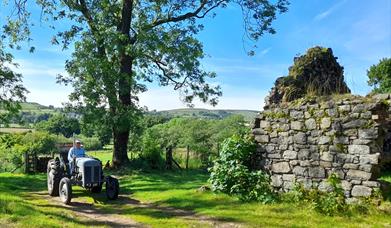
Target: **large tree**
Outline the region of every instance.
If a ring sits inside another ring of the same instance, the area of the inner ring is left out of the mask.
[[[65,64],[70,77],[59,76],[59,81],[72,84],[75,89],[70,98],[74,106],[81,106],[90,115],[96,116],[100,123],[112,126],[114,143],[113,162],[115,166],[128,162],[127,149],[129,135],[132,125],[131,121],[138,113],[137,94],[147,89],[142,83],[156,81],[162,86],[170,86],[180,91],[185,102],[190,103],[197,97],[203,101],[215,105],[221,95],[220,87],[208,84],[207,79],[215,77],[215,73],[203,70],[199,61],[204,57],[202,45],[195,36],[204,28],[200,19],[213,15],[217,9],[236,4],[243,12],[246,35],[251,40],[256,41],[265,33],[274,33],[271,23],[276,18],[276,14],[287,11],[288,0],[267,1],[269,0],[154,0],[37,0],[36,2],[42,9],[42,18],[52,21],[60,20],[70,26],[69,30],[59,32],[53,39],[53,43],[62,44],[65,49],[74,42],[75,46],[71,59]],[[15,4],[17,16],[10,19],[4,31],[13,43],[29,38],[30,16],[25,0],[9,1]]]

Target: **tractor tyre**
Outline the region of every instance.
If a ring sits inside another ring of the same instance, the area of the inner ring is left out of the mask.
[[[117,179],[110,176],[108,176],[106,180],[106,195],[109,200],[114,200],[118,198],[119,192],[119,183]]]
[[[66,177],[65,177],[61,179],[59,186],[59,192],[60,198],[63,203],[67,205],[70,204],[72,196],[72,187],[70,179]]]
[[[102,191],[102,187],[103,183],[102,183],[97,186],[92,187],[90,190],[92,193],[100,193]]]
[[[49,161],[47,167],[47,184],[48,192],[50,196],[58,196],[59,194],[59,185],[62,175],[62,169],[58,160],[53,159]]]

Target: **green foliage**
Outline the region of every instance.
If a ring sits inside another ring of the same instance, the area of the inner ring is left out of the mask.
[[[366,214],[373,209],[374,205],[379,197],[369,198],[362,198],[356,203],[350,205],[346,203],[346,198],[344,194],[344,191],[341,186],[341,181],[336,174],[332,173],[329,177],[327,181],[329,185],[331,190],[326,192],[315,189],[306,189],[300,184],[296,184],[293,190],[289,192],[282,195],[281,199],[286,202],[299,204],[302,205],[304,203],[312,208],[319,213],[325,215],[331,216],[350,215],[356,213]]]
[[[374,65],[373,65],[367,70],[367,74],[368,78],[369,78],[368,83],[370,86],[374,86],[373,92],[378,93],[391,93],[391,58],[384,58],[380,60],[378,64]]]
[[[50,117],[47,121],[43,121],[38,124],[37,124],[36,128],[39,130],[43,130],[53,134],[61,134],[68,138],[72,136],[74,134],[80,134],[80,125],[78,120],[77,119],[68,117],[64,114],[60,114]]]
[[[19,167],[23,164],[23,154],[26,152],[30,153],[45,154],[49,154],[56,149],[55,144],[55,138],[47,132],[31,132],[23,134],[5,134],[0,136],[0,163],[1,171],[5,170],[9,171]]]
[[[11,118],[15,116],[21,108],[20,102],[25,101],[25,95],[28,91],[24,87],[22,84],[22,75],[15,73],[11,70],[9,66],[17,67],[18,65],[13,63],[13,56],[10,54],[5,52],[2,40],[0,40],[0,83],[1,87],[0,94],[0,123],[5,123],[9,122]]]
[[[264,203],[274,202],[276,199],[275,195],[271,186],[269,177],[261,171],[253,171],[251,165],[253,159],[256,152],[256,145],[253,139],[249,137],[244,137],[235,135],[230,138],[226,139],[222,145],[222,149],[218,158],[214,162],[213,167],[209,169],[210,173],[211,173],[209,181],[213,191],[217,191],[237,196],[244,201],[258,201]]]
[[[141,138],[142,145],[140,145],[141,150],[144,154],[145,148],[150,148],[150,142],[154,142],[162,151],[169,147],[177,148],[175,147],[185,148],[189,146],[191,151],[196,152],[204,167],[210,167],[212,157],[216,157],[218,152],[218,145],[226,138],[236,134],[243,134],[249,131],[245,124],[243,117],[234,115],[222,120],[213,120],[189,118],[174,118],[167,122],[161,124],[157,124],[145,130]]]

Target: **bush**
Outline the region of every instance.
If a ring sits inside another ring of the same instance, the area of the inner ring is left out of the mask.
[[[147,130],[142,139],[142,149],[141,153],[139,157],[146,162],[146,166],[149,168],[155,169],[159,169],[163,168],[164,165],[164,161],[162,156],[163,152],[163,151],[158,142],[157,141],[157,137],[153,135],[153,131],[149,130]]]
[[[232,195],[237,195],[242,201],[253,201],[253,200],[265,203],[275,202],[276,196],[270,184],[270,180],[269,176],[261,171],[253,171],[251,165],[251,160],[256,152],[256,145],[252,138],[234,135],[223,142],[220,155],[214,162],[213,167],[209,169],[211,175],[209,180],[213,191],[218,191]]]
[[[6,134],[0,136],[0,167],[3,169],[0,171],[10,171],[21,166],[23,163],[23,155],[25,152],[41,154],[50,154],[51,152],[56,150],[55,143],[55,137],[46,132],[31,132],[23,134]]]

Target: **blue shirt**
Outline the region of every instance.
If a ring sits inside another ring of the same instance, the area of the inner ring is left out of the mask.
[[[84,148],[79,148],[79,149],[75,147],[73,147],[69,150],[68,154],[68,158],[69,162],[71,162],[73,158],[74,157],[78,158],[79,157],[85,157],[85,152]]]

